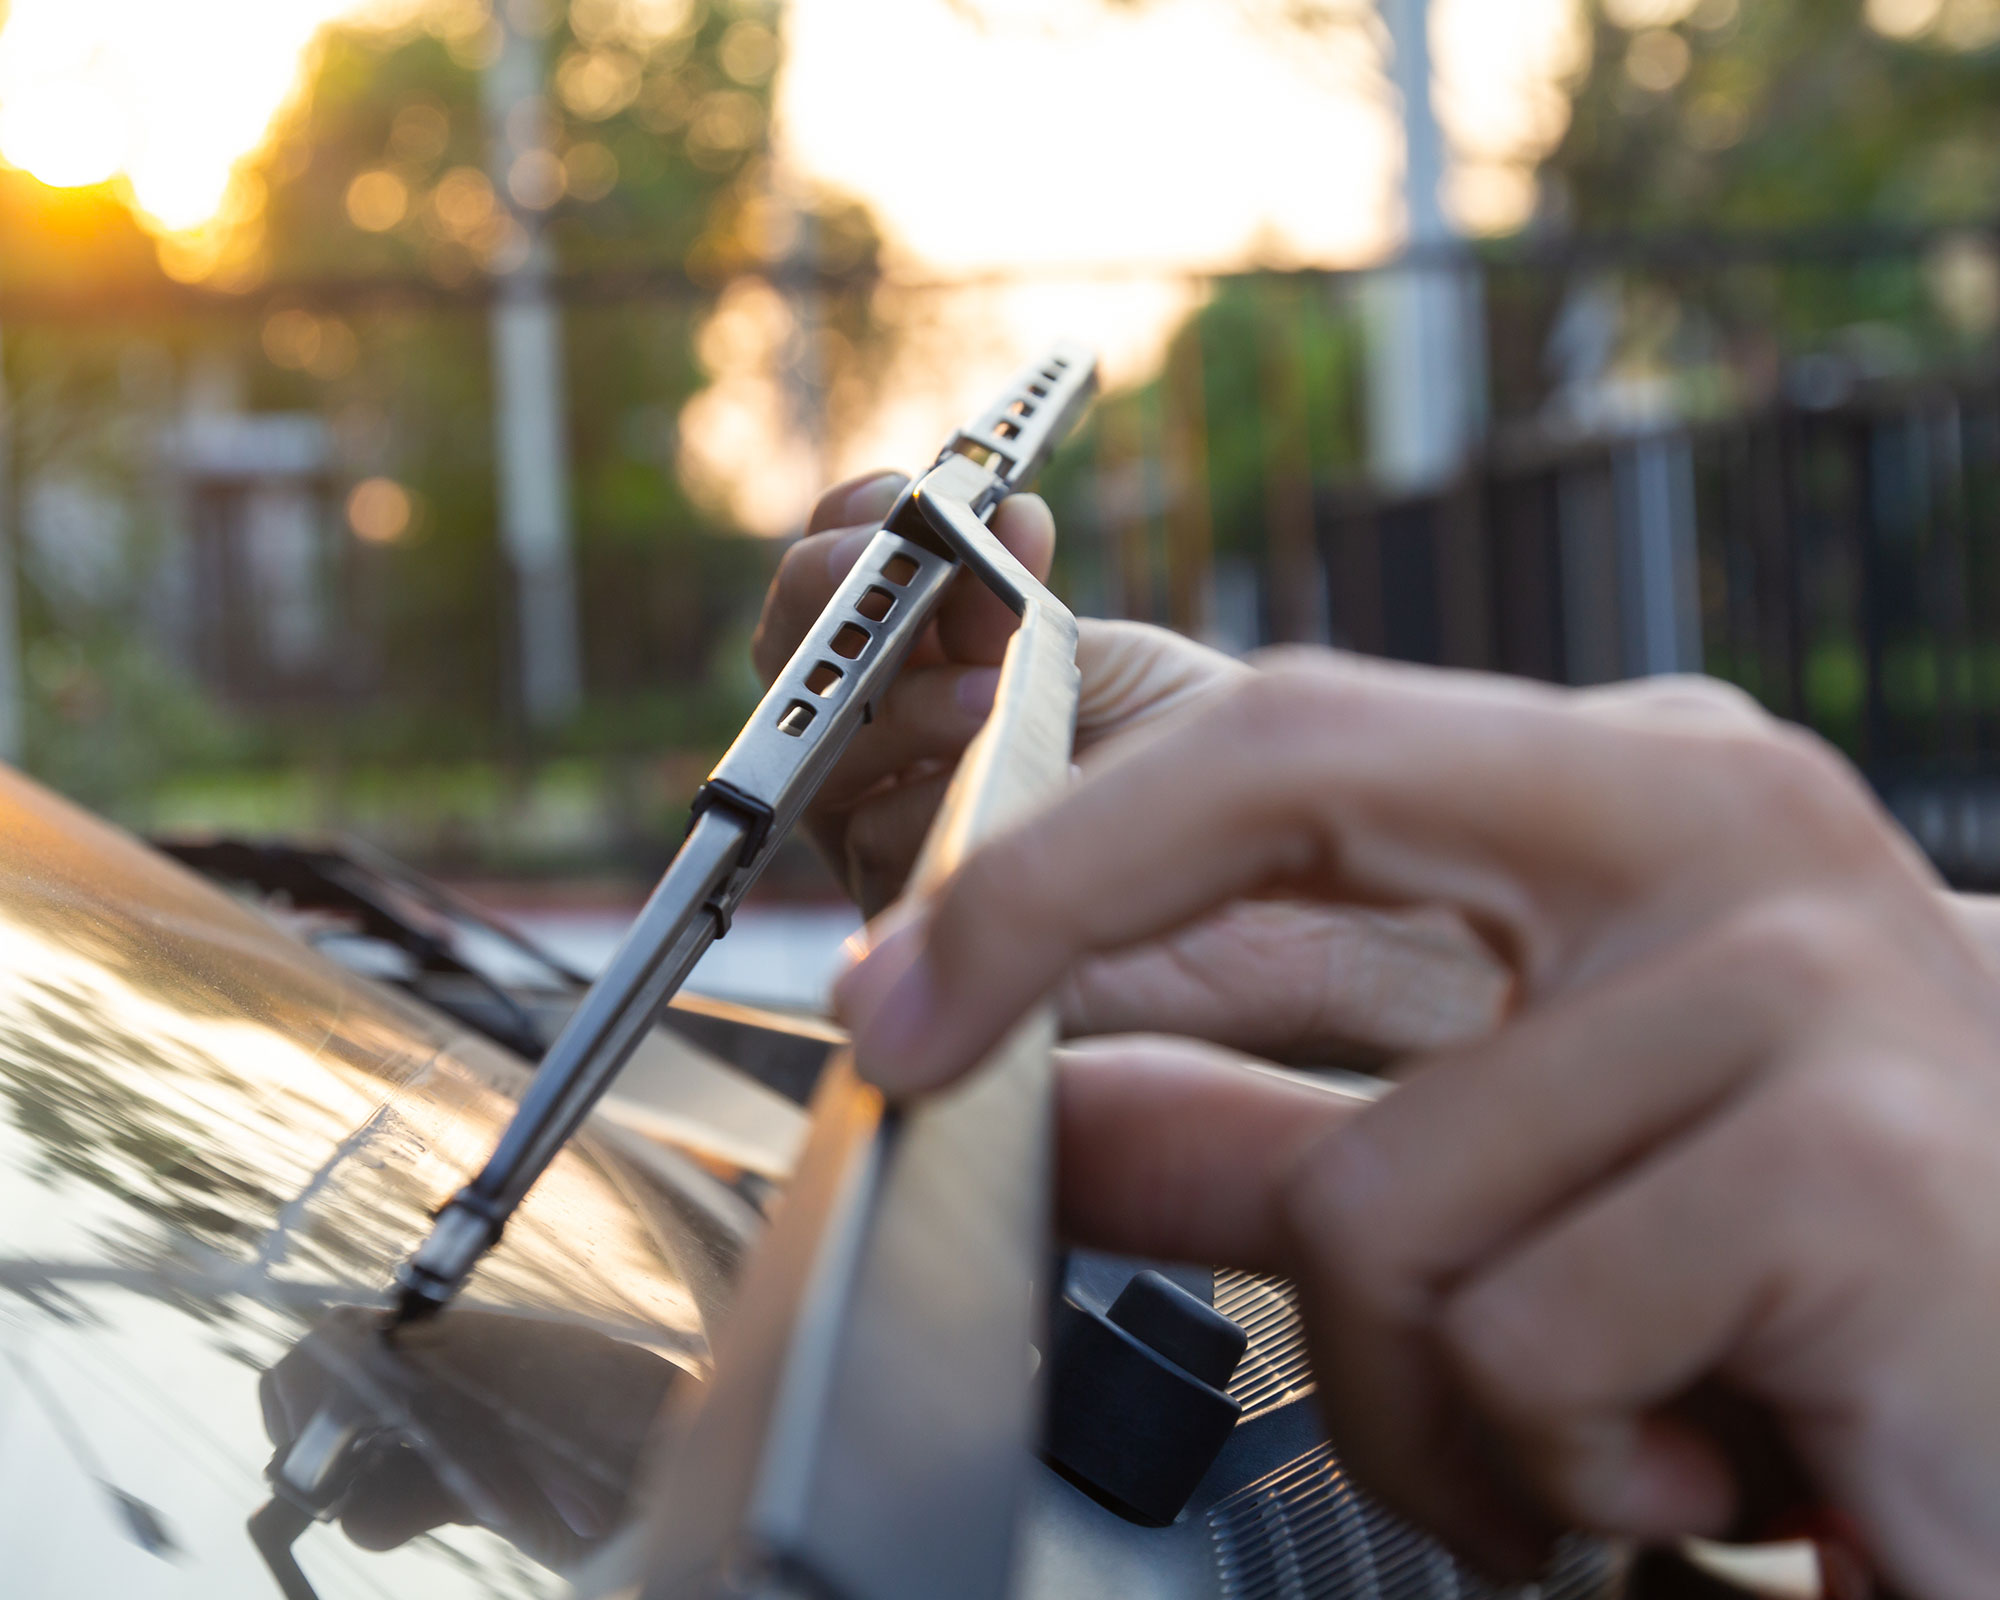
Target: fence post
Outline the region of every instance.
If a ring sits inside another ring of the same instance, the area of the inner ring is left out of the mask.
[[[1296,339],[1288,336],[1281,318],[1259,318],[1259,395],[1258,414],[1263,472],[1263,507],[1266,526],[1268,589],[1265,602],[1272,636],[1278,642],[1324,643],[1329,638],[1327,585],[1316,538],[1304,375]]]
[[[1432,260],[1392,264],[1369,277],[1363,294],[1368,313],[1369,447],[1377,484],[1395,493],[1432,491],[1457,473],[1486,424],[1483,285],[1475,268],[1461,262]],[[1406,249],[1435,257],[1452,251],[1459,241],[1440,200],[1445,151],[1433,104],[1429,42],[1429,0],[1380,0],[1381,13],[1391,40],[1390,75],[1400,98],[1405,150]]]
[[[1200,318],[1193,318],[1168,351],[1163,391],[1162,448],[1168,564],[1169,620],[1174,628],[1193,637],[1207,637],[1213,632],[1215,607],[1212,516],[1206,453],[1207,428]]]
[[[498,7],[505,43],[481,83],[489,129],[491,174],[496,194],[523,232],[526,245],[500,273],[491,321],[500,533],[516,574],[520,694],[530,725],[559,726],[577,710],[582,694],[567,450],[562,316],[550,288],[551,258],[535,209],[519,204],[508,188],[520,160],[543,149],[541,97],[545,87],[541,41],[522,21],[517,4]]]
[[[1700,671],[1702,656],[1691,443],[1684,434],[1645,436],[1618,451],[1616,458],[1621,625],[1624,670],[1629,677]]]
[[[1145,509],[1144,451],[1138,416],[1130,404],[1104,404],[1096,415],[1097,447],[1094,477],[1099,525],[1109,572],[1108,597],[1123,619],[1154,621],[1156,604],[1152,549]]]

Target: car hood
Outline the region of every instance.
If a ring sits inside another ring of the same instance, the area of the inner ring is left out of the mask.
[[[13,774],[0,771],[0,1531],[12,1595],[271,1597],[281,1591],[244,1521],[269,1495],[267,1465],[337,1436],[347,1457],[320,1501],[343,1520],[309,1527],[296,1546],[300,1568],[319,1596],[537,1594],[623,1515],[624,1488],[661,1395],[706,1368],[708,1333],[757,1218],[724,1158],[596,1125],[553,1165],[453,1310],[397,1348],[382,1342],[377,1319],[395,1263],[419,1240],[431,1212],[484,1160],[528,1075],[518,1060],[335,967],[161,856]]]

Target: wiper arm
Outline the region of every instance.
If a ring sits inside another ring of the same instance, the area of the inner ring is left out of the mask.
[[[1087,350],[1065,343],[1013,379],[995,404],[952,438],[927,474],[909,486],[697,796],[687,838],[608,966],[555,1039],[485,1167],[440,1211],[430,1235],[397,1272],[396,1324],[436,1312],[453,1297],[527,1193],[597,1103],[707,947],[727,931],[734,911],[890,684],[963,566],[975,571],[1019,612],[1025,604],[1022,571],[983,527],[1005,496],[1027,486],[1080,415],[1095,385],[1095,361]]]

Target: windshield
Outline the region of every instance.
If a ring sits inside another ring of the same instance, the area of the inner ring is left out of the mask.
[[[264,1469],[324,1412],[338,1417],[377,1481],[344,1486],[345,1528],[312,1526],[296,1551],[318,1594],[538,1594],[560,1588],[551,1573],[610,1530],[652,1409],[676,1375],[706,1369],[706,1331],[756,1217],[727,1185],[659,1146],[600,1130],[558,1159],[471,1283],[464,1310],[408,1350],[385,1352],[364,1309],[383,1306],[390,1273],[437,1207],[489,1151],[526,1073],[510,1056],[342,973],[162,858],[10,774],[0,775],[0,1496],[11,1594],[269,1596],[279,1592],[244,1523],[269,1494]]]

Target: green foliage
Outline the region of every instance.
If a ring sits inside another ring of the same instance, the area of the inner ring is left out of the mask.
[[[785,259],[808,237],[824,269],[868,265],[876,244],[865,212],[829,202],[806,222],[774,209],[763,151],[771,38],[756,6],[696,4],[683,34],[645,44],[592,29],[599,7],[575,6],[545,41],[551,83],[540,136],[566,163],[571,191],[547,210],[545,232],[561,272],[644,270],[658,292],[566,310],[568,435],[589,709],[561,746],[593,750],[711,728],[739,698],[734,679],[712,684],[709,663],[761,588],[770,557],[689,502],[675,472],[678,410],[705,381],[692,337],[723,278]],[[350,319],[360,353],[350,372],[322,379],[260,363],[257,400],[330,413],[352,448],[356,472],[384,472],[412,488],[420,511],[412,535],[385,551],[370,551],[379,698],[345,737],[381,755],[412,740],[472,753],[511,745],[511,578],[496,542],[486,318],[481,310],[360,312]],[[506,256],[509,213],[485,174],[488,141],[476,53],[418,31],[394,36],[362,31],[332,35],[309,95],[267,160],[266,250],[274,279],[304,283],[347,276],[418,274],[454,288]],[[356,184],[387,181],[403,204],[371,219]],[[857,296],[835,305],[836,318],[865,319]]]
[[[28,766],[42,782],[120,822],[143,826],[150,816],[150,797],[179,771],[256,758],[257,740],[218,708],[147,640],[107,630],[87,635],[44,631],[26,653]]]
[[[1887,40],[1863,25],[1857,0],[1705,0],[1675,29],[1635,34],[1612,24],[1593,3],[1590,60],[1575,93],[1571,128],[1545,168],[1556,188],[1558,208],[1575,224],[1592,228],[1676,225],[1763,230],[1856,219],[1927,221],[1988,218],[2000,211],[2000,50]],[[1686,72],[1671,78],[1678,50],[1685,50]]]
[[[178,316],[148,309],[107,325],[46,321],[6,327],[17,499],[57,482],[98,498],[124,570],[74,595],[29,552],[22,569],[30,768],[62,789],[135,825],[210,819],[279,828],[363,826],[416,852],[524,864],[670,838],[693,783],[755,701],[745,642],[776,553],[689,500],[676,471],[679,411],[707,381],[694,338],[723,288],[742,273],[816,281],[822,337],[836,356],[880,340],[866,290],[878,243],[867,211],[840,198],[780,193],[765,148],[775,41],[764,0],[694,0],[678,35],[640,40],[618,32],[631,9],[578,0],[551,9],[549,88],[535,136],[561,167],[541,223],[557,274],[632,285],[565,307],[566,409],[586,687],[585,708],[559,735],[529,737],[515,715],[513,576],[498,541],[488,316],[481,281],[513,260],[522,217],[492,177],[481,75],[494,32],[443,36],[437,17],[401,30],[335,29],[322,42],[307,89],[236,189],[235,234],[211,286],[265,292],[237,314]],[[403,536],[372,545],[337,527],[333,596],[343,688],[314,701],[227,704],[175,663],[158,622],[160,575],[190,528],[172,489],[170,430],[194,381],[221,374],[224,408],[320,416],[334,439],[330,507],[360,478],[386,476],[408,489],[414,514]],[[0,292],[154,301],[167,286],[154,247],[114,189],[54,192],[18,173],[0,173],[0,224],[10,240]],[[342,289],[358,279],[408,287],[369,299]]]
[[[1087,603],[1102,603],[1123,587],[1122,603],[1142,614],[1167,615],[1162,593],[1168,584],[1169,522],[1191,509],[1219,557],[1260,558],[1283,501],[1303,488],[1308,495],[1356,478],[1366,462],[1363,332],[1357,306],[1320,275],[1261,274],[1217,281],[1213,295],[1172,338],[1159,377],[1103,396],[1086,425],[1056,459],[1043,486],[1059,525],[1057,582]],[[1151,554],[1152,592],[1134,595],[1116,571],[1135,522]],[[1176,477],[1146,476],[1174,462]],[[1190,435],[1199,443],[1199,458],[1190,459]]]

